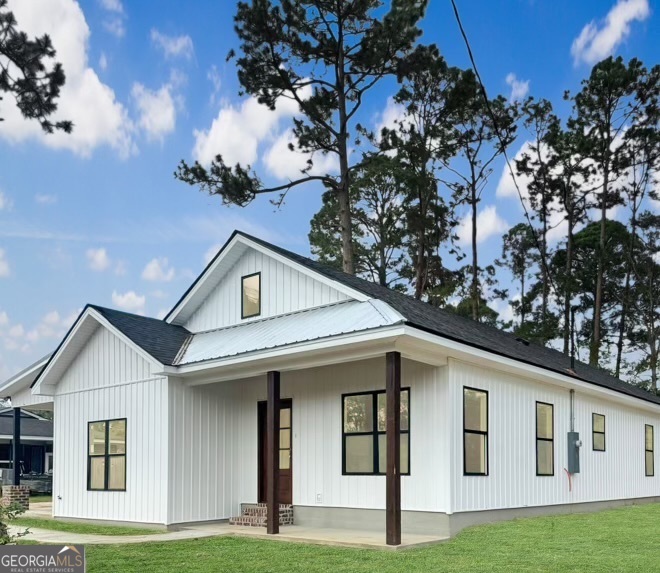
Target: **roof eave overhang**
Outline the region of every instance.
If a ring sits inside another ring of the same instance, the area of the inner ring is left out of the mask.
[[[614,401],[620,404],[625,404],[638,409],[642,409],[656,413],[660,410],[660,404],[602,386],[582,379],[501,355],[431,333],[411,325],[404,325],[404,334],[398,346],[409,344],[421,347],[431,345],[450,358],[489,368],[494,368],[522,378],[553,384],[567,389],[578,389],[584,393]]]
[[[47,363],[51,355],[47,355],[24,370],[6,381],[0,388],[0,397],[5,398],[10,398],[15,393],[30,387],[40,372]]]

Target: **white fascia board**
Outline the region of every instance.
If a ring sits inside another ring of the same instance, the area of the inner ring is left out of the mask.
[[[79,318],[67,337],[54,356],[52,356],[48,365],[41,375],[37,383],[32,389],[31,394],[49,396],[54,396],[54,388],[57,382],[53,383],[44,382],[47,378],[56,362],[66,353],[69,346],[74,339],[78,334],[82,325],[89,319],[93,319],[101,326],[107,329],[135,351],[146,360],[157,367],[164,367],[164,365],[158,361],[116,328],[99,313],[94,309],[89,306]]]
[[[284,371],[315,367],[334,363],[364,359],[384,354],[385,352],[395,350],[395,340],[403,334],[403,325],[395,325],[363,332],[353,333],[310,342],[298,343],[267,350],[252,352],[202,363],[167,367],[160,374],[174,377],[191,378],[191,384],[208,383],[251,377],[276,369]]]
[[[0,396],[4,397],[5,395],[9,396],[16,391],[22,390],[30,385],[36,376],[35,373],[39,371],[46,364],[51,355],[47,355],[27,368],[7,380],[0,388]]]
[[[569,389],[578,389],[585,393],[600,397],[636,408],[656,413],[660,410],[660,405],[601,386],[550,370],[496,354],[417,329],[411,326],[404,326],[405,336],[424,342],[430,342],[436,344],[446,355],[464,362],[479,365],[513,374],[519,377],[556,385]]]
[[[337,281],[332,280],[325,276],[278,253],[237,233],[233,238],[225,247],[212,264],[197,281],[197,284],[187,294],[166,318],[166,322],[171,323],[175,323],[177,318],[183,310],[196,295],[201,287],[209,278],[231,250],[239,243],[256,250],[314,279],[324,283],[354,299],[362,302],[370,299],[370,297],[343,284]]]

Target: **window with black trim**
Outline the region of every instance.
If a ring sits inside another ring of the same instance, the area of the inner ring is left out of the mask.
[[[261,286],[261,272],[252,274],[241,277],[241,314],[242,318],[248,318],[257,316],[261,314],[261,298],[260,294]]]
[[[541,402],[536,402],[536,476],[554,476],[554,422],[553,415],[554,407],[552,404]]]
[[[88,490],[101,491],[126,491],[126,419],[119,419],[90,422],[88,424],[88,477],[87,486]]]
[[[645,476],[650,477],[654,477],[654,426],[646,424],[645,427]]]
[[[464,387],[463,399],[464,453],[464,475],[484,476],[488,475],[488,392],[483,390],[468,387]]]
[[[593,451],[605,451],[605,416],[597,413],[592,413],[592,445]]]
[[[386,471],[386,395],[384,390],[363,393],[347,394],[342,396],[343,421],[342,428],[343,455],[342,464],[344,475],[384,475]],[[400,448],[400,474],[410,475],[409,449],[410,445],[409,388],[401,389]]]

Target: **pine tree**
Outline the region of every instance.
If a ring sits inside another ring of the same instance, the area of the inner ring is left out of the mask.
[[[300,115],[293,120],[294,147],[303,153],[335,156],[339,165],[339,176],[332,173],[313,174],[313,158],[297,179],[277,186],[266,186],[249,165],[228,166],[219,154],[208,169],[197,162],[191,166],[182,160],[175,175],[181,180],[210,193],[220,195],[225,203],[245,205],[260,194],[281,192],[312,181],[319,181],[336,196],[341,232],[343,270],[354,273],[350,188],[351,174],[360,164],[351,164],[350,147],[357,123],[357,115],[368,92],[384,77],[396,73],[399,62],[410,50],[421,33],[417,25],[425,10],[426,1],[393,0],[385,14],[382,0],[345,0],[340,2],[325,0],[290,1],[253,0],[239,3],[234,26],[241,43],[237,61],[239,81],[243,92],[257,98],[259,102],[273,109],[281,98],[290,98],[299,105]]]
[[[598,249],[595,254],[597,262],[591,336],[589,363],[596,367],[599,363],[604,330],[603,315],[605,280],[605,269],[609,255],[607,248],[608,209],[622,202],[615,187],[616,180],[626,168],[624,149],[622,142],[624,131],[638,103],[633,100],[642,69],[641,62],[633,58],[627,66],[621,57],[615,59],[610,57],[595,65],[589,78],[582,82],[582,89],[574,98],[575,115],[569,123],[576,133],[582,134],[582,154],[593,161],[590,174],[599,189],[596,193],[597,204],[600,214],[600,229]]]
[[[10,95],[14,98],[17,106],[24,118],[37,121],[45,133],[53,133],[56,129],[69,133],[73,130],[72,121],[51,121],[51,116],[57,109],[57,99],[65,82],[65,76],[61,63],[54,63],[49,70],[45,61],[55,59],[56,53],[48,34],[31,40],[25,33],[18,30],[15,16],[7,9],[7,0],[0,0],[0,91]],[[0,96],[0,102],[4,98]]]

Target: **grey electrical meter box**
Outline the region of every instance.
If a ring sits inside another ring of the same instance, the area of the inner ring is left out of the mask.
[[[580,472],[580,456],[579,456],[581,444],[580,438],[578,432],[568,432],[568,472],[571,474],[576,474]]]

